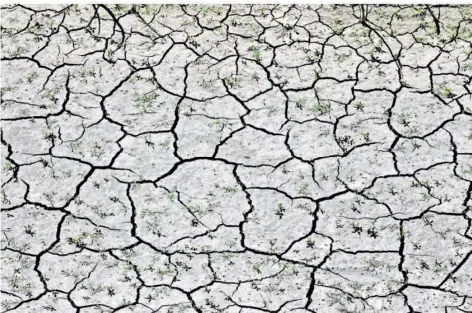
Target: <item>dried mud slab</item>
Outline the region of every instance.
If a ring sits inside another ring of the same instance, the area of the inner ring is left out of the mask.
[[[453,313],[472,312],[472,6],[444,5],[6,5],[1,8],[1,267],[0,312],[25,313],[261,313]]]

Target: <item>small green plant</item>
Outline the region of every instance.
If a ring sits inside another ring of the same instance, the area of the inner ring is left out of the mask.
[[[444,97],[448,97],[452,94],[452,90],[451,88],[446,86],[445,88],[444,86],[444,88],[440,90],[440,94]]]
[[[302,195],[306,196],[310,194],[308,188],[309,190],[309,186],[308,183],[303,183],[301,187],[300,188],[299,193]]]
[[[364,112],[364,104],[362,102],[358,100],[357,102],[356,100],[353,104],[353,106],[357,111],[361,111]]]
[[[28,83],[31,83],[40,76],[39,75],[38,73],[34,71],[27,75],[26,79]]]
[[[253,44],[247,49],[252,52],[252,57],[258,61],[262,60],[261,59],[261,52],[259,47],[254,44]]]
[[[238,78],[234,77],[228,77],[223,80],[232,88],[239,88],[241,87],[240,80]]]
[[[299,110],[303,109],[307,101],[307,99],[305,98],[300,98],[302,99],[298,99],[295,104],[296,108],[301,109]]]
[[[155,143],[151,141],[149,137],[145,137],[145,143],[147,146],[152,148],[153,150],[155,146]]]
[[[316,114],[318,114],[322,116],[329,114],[331,111],[331,107],[329,103],[327,104],[322,104],[314,105],[311,110]]]
[[[286,208],[280,203],[278,203],[275,209],[275,215],[279,216],[279,220],[280,218],[281,220],[284,215],[286,211]]]

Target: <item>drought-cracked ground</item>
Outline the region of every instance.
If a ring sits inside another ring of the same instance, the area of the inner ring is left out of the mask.
[[[472,311],[472,44],[472,11],[470,6],[412,6],[230,5],[217,6],[139,5],[78,5],[35,6],[13,5],[2,7],[2,138],[1,312],[162,313],[337,313],[459,313]]]

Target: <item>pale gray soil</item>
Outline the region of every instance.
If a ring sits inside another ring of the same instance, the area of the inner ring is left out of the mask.
[[[416,6],[226,5],[222,6],[132,5],[12,5],[2,7],[1,130],[2,155],[1,312],[162,313],[378,313],[451,313],[472,312],[472,11],[470,6]]]

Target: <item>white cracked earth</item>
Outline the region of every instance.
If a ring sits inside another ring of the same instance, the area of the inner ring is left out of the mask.
[[[2,146],[1,273],[0,312],[121,313],[451,313],[472,312],[472,6],[439,5],[423,6],[330,5],[6,5],[1,8],[1,142]]]

